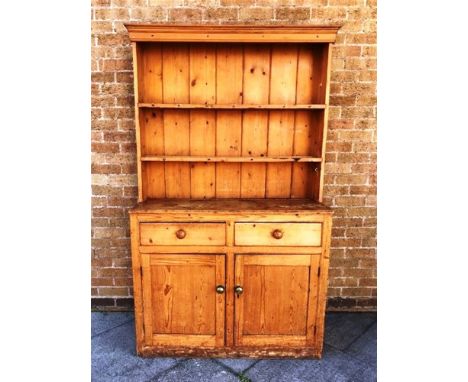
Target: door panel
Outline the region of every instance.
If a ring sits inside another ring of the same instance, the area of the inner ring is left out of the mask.
[[[142,255],[143,277],[144,308],[145,342],[154,346],[161,345],[184,346],[222,346],[224,342],[224,316],[225,294],[216,294],[216,285],[225,285],[224,255],[211,254],[207,255],[177,254],[153,254]]]
[[[242,294],[236,294],[235,301],[235,308],[236,344],[247,346],[301,346],[312,343],[316,306],[316,293],[310,291],[317,283],[318,275],[319,255],[248,255],[236,255],[235,270],[235,283],[243,289]]]

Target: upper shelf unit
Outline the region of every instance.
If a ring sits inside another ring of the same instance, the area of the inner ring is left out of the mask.
[[[133,44],[135,83],[135,106],[137,125],[137,159],[140,201],[150,198],[189,198],[193,199],[224,198],[309,198],[315,201],[322,200],[323,176],[328,109],[330,46],[335,40],[338,27],[333,27],[175,26],[135,25],[126,25]]]

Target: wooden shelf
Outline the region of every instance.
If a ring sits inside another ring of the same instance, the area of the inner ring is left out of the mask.
[[[322,110],[326,108],[326,104],[192,104],[187,104],[151,103],[140,103],[137,105],[141,108],[177,109],[201,109],[228,110],[237,109],[241,110],[248,109],[281,110],[309,110],[313,109]]]
[[[228,213],[233,212],[237,213],[241,210],[247,213],[257,212],[262,213],[268,212],[273,210],[287,213],[296,212],[303,213],[309,211],[331,213],[331,209],[322,204],[310,199],[300,198],[264,199],[266,198],[249,199],[229,198],[227,199],[211,199],[207,200],[185,199],[149,199],[140,203],[129,212],[132,213],[175,212],[215,212],[219,213],[224,212]]]
[[[316,162],[320,163],[322,160],[321,158],[305,156],[290,156],[268,157],[219,157],[197,156],[142,156],[140,161],[149,162],[232,162],[236,163],[241,162],[256,162],[260,163],[275,162]]]

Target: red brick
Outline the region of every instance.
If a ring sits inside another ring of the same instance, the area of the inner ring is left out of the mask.
[[[173,21],[182,22],[200,22],[202,17],[202,13],[201,9],[193,8],[176,8],[174,9],[170,9],[169,12],[169,20]]]
[[[209,8],[205,10],[205,18],[208,20],[221,20],[234,21],[238,19],[238,9],[236,8]]]
[[[100,153],[114,153],[119,152],[119,145],[114,143],[92,143],[91,148],[93,152]]]
[[[94,11],[95,19],[98,20],[109,20],[113,21],[120,20],[124,21],[129,19],[129,10],[126,8],[99,8],[101,9],[97,9]]]
[[[105,83],[114,82],[115,80],[115,75],[114,73],[94,72],[91,75],[91,81],[94,83]]]
[[[242,7],[240,10],[239,16],[239,20],[250,21],[263,20],[261,21],[270,20],[273,18],[273,9],[271,8],[260,7],[250,8],[246,7]]]
[[[127,296],[129,295],[127,287],[99,287],[98,289],[98,293],[100,296],[104,296],[108,297],[113,296]]]
[[[310,8],[295,8],[286,7],[282,8],[277,8],[275,11],[276,19],[279,20],[292,20],[296,21],[301,20],[308,20],[310,17]]]
[[[360,288],[362,287],[355,288],[343,287],[342,290],[342,295],[351,297],[355,297],[359,296],[360,297],[368,297],[372,296],[372,288]]]
[[[123,216],[123,212],[122,209],[118,208],[93,208],[93,217],[119,217]]]
[[[94,174],[117,174],[121,173],[121,167],[117,165],[99,164],[97,164],[93,163],[92,165],[91,172]]]

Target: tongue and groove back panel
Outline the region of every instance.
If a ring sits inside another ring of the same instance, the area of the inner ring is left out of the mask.
[[[140,128],[142,200],[149,198],[184,198],[199,199],[222,198],[309,198],[320,201],[322,183],[321,164],[324,159],[323,131],[325,127],[328,44],[282,44],[154,43],[137,44],[139,124]]]

